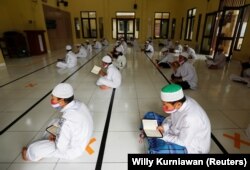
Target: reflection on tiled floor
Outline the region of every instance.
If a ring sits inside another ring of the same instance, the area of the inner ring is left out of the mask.
[[[58,70],[55,66],[55,62],[57,58],[61,58],[64,52],[54,52],[51,57],[45,55],[19,59],[10,59],[6,61],[7,67],[1,67],[0,77],[0,128],[1,132],[0,141],[0,170],[4,169],[17,170],[21,169],[30,170],[39,169],[44,170],[89,169],[87,170],[95,169],[111,98],[112,89],[102,91],[95,84],[98,76],[89,72],[94,64],[99,65],[102,58],[112,47],[99,51],[93,52],[92,55],[85,59],[79,59],[78,66],[75,68],[67,70]],[[103,158],[102,169],[106,170],[117,169],[123,170],[127,169],[127,157],[128,153],[146,153],[145,145],[139,142],[138,138],[140,121],[141,117],[148,111],[153,111],[164,115],[161,109],[160,92],[161,87],[167,84],[165,77],[169,78],[171,74],[171,69],[164,69],[160,68],[161,74],[151,62],[158,57],[157,49],[151,60],[142,52],[131,48],[127,55],[128,65],[126,69],[122,70],[122,84],[120,88],[116,89]],[[250,122],[250,107],[248,98],[250,91],[245,85],[229,81],[229,75],[232,73],[240,73],[239,61],[232,60],[223,70],[208,70],[205,66],[204,59],[201,54],[198,59],[194,64],[198,74],[199,80],[199,87],[195,90],[187,90],[185,93],[197,100],[206,111],[210,119],[212,127],[212,133],[228,153],[250,153],[250,149],[249,145],[250,139],[246,137],[245,130]],[[75,93],[75,97],[87,104],[93,115],[94,121],[94,136],[96,139],[92,146],[95,152],[92,156],[86,153],[78,159],[71,161],[56,159],[44,159],[36,163],[23,161],[20,154],[21,148],[34,140],[39,139],[49,121],[59,114],[49,106],[50,93],[54,86],[63,81],[70,83],[74,87]],[[216,143],[212,141],[210,153],[223,153]],[[13,123],[10,127],[7,126]]]

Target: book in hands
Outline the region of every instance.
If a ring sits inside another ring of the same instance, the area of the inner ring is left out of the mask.
[[[48,127],[47,126],[46,131],[55,136],[56,136],[58,128],[57,126],[52,125]]]
[[[101,69],[101,67],[95,65],[92,69],[91,72],[95,74],[99,74],[99,73]]]
[[[157,129],[158,125],[157,120],[149,119],[144,119],[142,120],[143,128],[144,132],[147,137],[151,137],[151,138],[155,137],[158,138],[162,138],[163,136],[161,132]]]

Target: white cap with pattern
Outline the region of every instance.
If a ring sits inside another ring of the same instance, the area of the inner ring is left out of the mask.
[[[167,102],[174,102],[179,100],[183,98],[184,97],[184,93],[183,92],[182,87],[176,84],[171,84],[164,86],[161,90],[161,100]]]

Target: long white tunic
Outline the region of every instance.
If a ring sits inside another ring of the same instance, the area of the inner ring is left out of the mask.
[[[83,58],[87,57],[88,54],[86,49],[84,48],[86,47],[81,46],[78,53],[76,55],[78,56],[76,57]]]
[[[72,68],[76,66],[77,64],[77,56],[71,51],[69,51],[66,55],[65,62],[60,61],[58,62],[57,62],[56,66],[59,68]]]
[[[109,64],[107,71],[107,75],[103,77],[101,77],[98,79],[96,84],[99,86],[101,85],[105,85],[112,88],[116,88],[120,86],[122,78],[121,75],[120,71],[112,64],[110,66]]]
[[[197,86],[197,84],[198,80],[196,71],[192,64],[186,61],[187,62],[185,62],[179,67],[178,68],[175,74],[173,74],[177,77],[182,77],[183,82],[184,81],[187,81],[190,86],[191,89],[195,89]]]
[[[101,49],[102,48],[102,44],[98,41],[96,41],[93,47],[93,48],[97,49]]]
[[[115,51],[120,52],[123,54],[125,54],[125,51],[123,46],[122,45],[121,43],[120,46],[119,44],[116,48],[115,46]]]
[[[47,140],[41,140],[33,143],[28,147],[27,154],[28,159],[32,161],[37,161],[43,158],[47,158],[52,157],[66,159],[74,159],[82,155],[86,147],[89,142],[93,132],[93,121],[92,116],[89,110],[85,104],[78,101],[74,100],[64,107],[61,111],[63,113],[62,117],[54,122],[55,126],[59,126],[57,133],[55,142]]]
[[[150,44],[148,44],[145,49],[145,52],[149,52],[154,53],[154,49],[152,45]]]
[[[122,69],[126,66],[126,61],[127,63],[126,57],[123,55],[119,55],[117,59],[113,61],[113,64],[118,68],[121,70]]]
[[[89,54],[92,53],[92,45],[90,44],[87,45],[87,50]]]
[[[163,56],[163,57],[159,62],[158,64],[163,63],[169,63],[169,64],[175,61],[175,54],[173,53],[168,53],[167,55]]]
[[[211,128],[210,121],[206,113],[197,102],[190,97],[186,96],[186,100],[181,107],[177,112],[173,113],[163,121],[162,125],[164,128],[163,140],[165,141],[174,143],[186,147],[189,154],[196,153],[207,153],[210,151],[211,135]]]
[[[189,54],[190,57],[191,55],[192,59],[197,59],[197,57],[194,49],[193,49],[189,47],[188,48],[186,52]]]

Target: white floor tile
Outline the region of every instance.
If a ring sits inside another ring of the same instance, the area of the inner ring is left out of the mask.
[[[49,170],[53,170],[55,166],[55,163],[49,163],[51,164],[45,163],[15,163],[11,165],[9,169],[8,167],[8,170],[45,170],[43,169]]]
[[[7,169],[10,165],[10,163],[0,163],[0,169],[3,170],[7,170]]]
[[[21,152],[22,148],[33,138],[36,133],[34,132],[6,132],[0,136],[0,153],[2,153],[0,156],[0,162],[10,162],[14,161]]]
[[[95,166],[97,166],[93,163],[59,163],[55,166],[57,167],[53,170],[70,170],[68,169],[77,170],[84,170],[82,169],[89,170],[95,170]]]
[[[111,163],[103,163],[102,166],[102,170],[112,170],[112,169],[127,170],[128,168],[128,164],[126,163],[119,163],[113,162]]]
[[[139,132],[109,132],[108,135],[107,142],[106,140],[106,145],[103,162],[105,163],[114,162],[127,162],[127,154],[130,153],[145,153],[144,146],[144,144],[139,143]]]
[[[113,112],[119,112],[134,113],[138,113],[139,109],[138,111],[138,107],[137,100],[133,99],[128,100],[124,99],[120,99],[122,100],[114,100],[112,111]]]
[[[225,115],[221,112],[216,110],[208,110],[207,113],[210,120],[212,130],[213,129],[226,129],[239,128],[235,125],[237,124],[234,124],[232,120],[231,120]]]
[[[215,136],[226,150],[227,150],[227,152],[232,154],[235,153],[249,154],[250,152],[250,146],[249,148],[250,143],[250,139],[246,137],[245,130],[246,129],[240,130],[242,129],[229,129],[225,130],[213,130],[213,133]],[[235,137],[235,134],[239,134],[239,138]],[[223,135],[228,135],[232,137],[227,137]],[[248,144],[245,144],[246,143]]]
[[[141,118],[140,120],[138,112],[112,112],[110,124],[109,129],[109,131],[121,132],[126,131],[124,132],[130,131],[132,132],[139,131],[139,129],[141,122]]]

